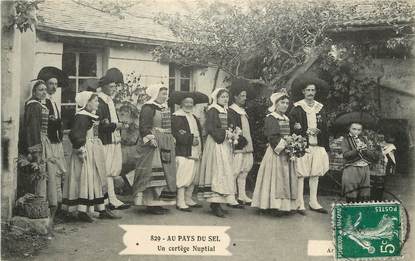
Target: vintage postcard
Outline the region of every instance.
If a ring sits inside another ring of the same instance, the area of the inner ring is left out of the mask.
[[[233,260],[238,261],[415,260],[413,230],[415,175],[415,0],[20,0],[1,0],[1,260],[67,261],[90,260]]]

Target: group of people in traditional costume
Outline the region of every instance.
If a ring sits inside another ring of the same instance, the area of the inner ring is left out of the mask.
[[[79,219],[88,222],[93,222],[90,212],[98,211],[100,218],[120,218],[110,210],[117,209],[125,209],[130,206],[117,199],[114,189],[113,177],[119,175],[122,167],[119,129],[124,127],[124,123],[119,123],[114,104],[111,97],[114,93],[116,84],[123,81],[121,72],[114,68],[107,71],[106,75],[100,79],[101,92],[84,91],[76,94],[77,111],[75,115],[69,135],[73,150],[67,167],[62,144],[62,122],[60,110],[53,98],[59,83],[58,81],[63,79],[62,71],[53,67],[45,67],[40,72],[37,79],[31,82],[32,88],[32,97],[26,101],[20,140],[20,153],[27,156],[29,160],[38,163],[40,169],[46,170],[46,177],[37,179],[34,183],[34,193],[47,199],[50,207],[52,222],[57,210],[61,210],[78,215]]]
[[[119,210],[128,209],[130,205],[122,202],[116,197],[114,186],[114,177],[120,175],[122,167],[121,140],[120,129],[127,127],[125,123],[119,122],[118,117],[112,97],[115,94],[118,83],[123,83],[123,75],[117,68],[111,68],[106,73],[99,81],[100,91],[85,91],[78,93],[76,97],[77,109],[69,136],[73,149],[70,161],[70,168],[64,186],[63,205],[63,209],[70,213],[77,212],[80,219],[87,222],[93,222],[93,218],[89,214],[94,210],[98,212],[100,218],[116,219],[121,218],[111,211],[115,209]]]
[[[304,179],[308,177],[310,194],[309,209],[321,213],[328,213],[320,204],[317,197],[319,178],[329,170],[329,146],[326,115],[324,105],[315,98],[324,94],[324,86],[318,79],[305,77],[294,84],[292,91],[298,95],[292,99],[284,89],[271,95],[263,133],[267,141],[267,148],[258,171],[252,199],[246,193],[246,179],[254,164],[251,128],[245,106],[249,90],[237,84],[228,89],[217,87],[209,97],[197,92],[175,92],[170,94],[167,86],[163,84],[149,85],[145,91],[149,98],[142,107],[139,117],[139,128],[140,140],[136,143],[137,159],[132,189],[134,205],[145,206],[147,212],[153,214],[165,214],[169,212],[168,206],[175,205],[178,210],[188,212],[203,206],[197,201],[209,201],[212,214],[224,218],[228,212],[223,207],[243,208],[246,204],[259,209],[260,213],[271,213],[278,216],[293,213],[306,215],[304,199]],[[112,211],[127,209],[130,205],[120,201],[115,193],[114,178],[122,173],[121,131],[128,127],[128,123],[120,122],[113,99],[118,83],[124,83],[122,74],[117,68],[110,68],[99,81],[100,92],[93,88],[76,94],[77,109],[69,135],[73,147],[67,169],[62,146],[62,122],[59,108],[52,97],[58,84],[58,71],[40,72],[38,79],[32,82],[32,97],[25,103],[24,124],[21,150],[35,161],[46,165],[47,178],[38,180],[34,186],[35,192],[48,200],[53,217],[58,208],[77,215],[81,221],[93,222],[92,211],[99,212],[99,217],[113,219],[121,218]],[[376,155],[368,149],[363,139],[359,135],[363,126],[358,122],[350,122],[350,132],[344,140],[342,147],[346,164],[343,177],[343,188],[348,202],[367,198],[370,184],[368,165],[376,159]],[[285,150],[287,143],[284,137],[294,133],[307,139],[308,151],[304,156],[293,159]],[[193,111],[195,104],[209,102],[203,127]],[[178,109],[173,113],[169,109],[178,104]],[[291,102],[295,102],[292,109],[288,112]],[[197,200],[192,197],[197,193]]]
[[[317,86],[318,80],[310,77],[303,77],[293,88],[293,92],[297,92],[296,97],[305,97],[295,102],[293,108],[287,113],[291,99],[285,91],[272,94],[270,98],[272,105],[265,120],[264,133],[268,141],[268,146],[258,172],[252,205],[259,208],[263,212],[270,211],[276,215],[283,215],[295,211],[302,215],[306,215],[304,201],[304,178],[309,178],[310,198],[309,206],[310,210],[322,213],[328,213],[317,201],[318,183],[319,177],[324,175],[329,169],[329,159],[327,151],[329,151],[326,121],[323,104],[315,100],[317,90],[323,86]],[[305,155],[294,160],[289,157],[288,153],[284,150],[287,144],[284,137],[293,133],[306,137],[308,145],[308,151]]]

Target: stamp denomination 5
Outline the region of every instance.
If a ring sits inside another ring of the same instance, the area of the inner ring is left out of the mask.
[[[374,202],[370,203],[334,204],[332,218],[335,255],[336,259],[365,259],[389,257],[396,257],[401,255],[402,238],[401,215],[401,205],[397,202]]]

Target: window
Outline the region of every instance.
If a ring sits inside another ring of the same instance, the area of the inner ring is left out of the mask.
[[[62,59],[62,70],[69,76],[69,87],[62,89],[61,101],[63,125],[64,129],[70,129],[76,109],[75,97],[77,92],[83,91],[86,87],[82,84],[87,80],[93,78],[99,78],[102,74],[102,54],[99,50],[87,49],[80,49],[64,48]]]
[[[173,64],[169,64],[169,88],[172,92],[172,90],[179,91],[191,91],[192,77],[192,71],[191,67],[181,67],[177,65]]]

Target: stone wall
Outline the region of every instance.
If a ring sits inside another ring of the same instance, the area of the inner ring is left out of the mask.
[[[411,171],[415,157],[415,117],[414,113],[415,109],[415,59],[413,54],[411,58],[403,59],[390,58],[376,59],[374,61],[375,65],[368,70],[362,71],[359,76],[377,79],[381,86],[379,91],[380,105],[382,121],[382,128],[386,133],[394,138],[397,149],[397,160],[398,158],[397,172],[403,173],[409,175],[414,175]]]
[[[389,88],[383,90],[381,93],[381,107],[383,115],[388,118],[408,119],[411,125],[415,127],[415,117],[414,113],[415,105],[415,59],[379,59],[378,62],[382,64],[384,71],[383,75],[380,79],[380,84]]]
[[[415,58],[401,59],[391,59],[375,59],[376,66],[369,70],[362,71],[361,77],[368,77],[379,78],[379,83],[382,87],[380,91],[380,98],[381,114],[383,118],[390,119],[400,119],[407,120],[411,127],[410,134],[415,138],[415,117],[414,113],[415,105]]]
[[[23,57],[23,52],[22,48],[23,44],[22,34],[17,30],[7,30],[4,26],[9,22],[8,18],[14,11],[14,3],[11,1],[1,1],[1,24],[2,28],[1,43],[1,106],[2,106],[1,115],[2,120],[1,125],[2,149],[1,158],[2,156],[1,185],[1,213],[2,221],[11,217],[16,194],[16,161],[18,154],[18,137],[20,108],[19,98],[20,100],[20,92],[22,84],[21,75],[27,73],[22,66],[23,61],[29,61],[31,57]]]

